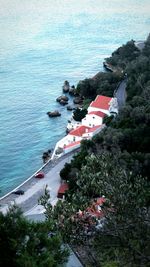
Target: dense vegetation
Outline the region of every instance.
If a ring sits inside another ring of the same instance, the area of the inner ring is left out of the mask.
[[[123,68],[123,72],[127,74],[127,103],[116,118],[108,121],[106,128],[92,140],[82,142],[81,150],[79,154],[72,160],[71,164],[67,164],[61,172],[62,178],[68,181],[70,189],[66,197],[66,201],[62,204],[65,210],[64,215],[63,226],[66,230],[63,235],[72,242],[83,241],[85,251],[89,247],[88,253],[92,253],[92,264],[96,266],[149,266],[149,238],[150,234],[149,201],[149,184],[150,162],[150,102],[150,35],[145,44],[145,48],[140,52],[135,46],[133,41],[129,42],[125,45],[114,52],[107,62]],[[92,238],[85,234],[85,230],[84,223],[79,220],[75,223],[71,216],[75,212],[80,209],[85,210],[93,198],[105,195],[107,202],[106,208],[104,206],[106,222],[103,227],[95,232],[95,228],[90,231]],[[98,86],[94,84],[94,79],[87,79],[82,82],[80,82],[78,88],[81,94],[85,97],[95,96],[98,91]],[[109,73],[108,77],[114,77],[114,74]],[[59,215],[56,219],[60,220]]]
[[[111,64],[112,65],[118,67],[116,68],[121,67],[122,69],[126,69],[126,67],[128,64],[130,62],[136,59],[140,54],[140,53],[139,49],[135,46],[135,42],[132,40],[131,40],[124,45],[120,47],[115,51],[112,54],[112,56],[106,59],[107,63]]]
[[[54,235],[52,232],[52,223],[48,222],[38,222],[36,223],[27,221],[23,216],[21,211],[15,206],[10,208],[9,212],[5,216],[0,212],[0,266],[10,267],[55,267],[62,263],[66,260],[68,255],[68,251],[64,248],[62,248],[62,241],[59,234],[55,233]]]
[[[87,113],[87,109],[84,109],[76,108],[74,112],[73,113],[73,119],[76,121],[80,121],[85,117]]]
[[[94,100],[96,96],[102,94],[102,95],[111,96],[113,95],[114,91],[119,84],[124,74],[119,71],[119,72],[112,73],[102,72],[97,73],[93,78],[86,79],[82,81],[79,82],[77,86],[77,93],[83,97],[93,100]]]

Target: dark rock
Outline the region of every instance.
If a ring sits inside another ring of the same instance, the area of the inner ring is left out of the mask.
[[[45,163],[50,159],[51,151],[52,150],[47,150],[49,151],[43,152],[43,157],[42,155],[43,161]]]
[[[69,106],[68,104],[67,109],[68,110],[70,111],[75,110],[75,107]]]
[[[63,87],[62,88],[64,93],[65,93],[69,92],[70,86],[69,82],[67,81],[65,81]]]
[[[47,159],[45,158],[49,157],[49,153],[47,152],[43,152],[43,159]]]
[[[69,99],[67,96],[63,95],[61,96],[60,96],[55,100],[58,102],[62,101],[60,100],[66,101],[70,100]]]
[[[60,112],[56,110],[56,111],[51,112],[47,112],[47,115],[50,117],[56,117],[61,116],[61,113]]]
[[[81,104],[83,101],[84,100],[80,97],[75,97],[73,101],[75,105],[76,104]]]
[[[68,103],[68,101],[62,100],[59,102],[61,105],[67,105]]]
[[[61,100],[61,96],[60,96],[55,100],[58,102],[62,101]]]
[[[68,111],[72,111],[74,108],[69,105],[68,104],[67,109]]]

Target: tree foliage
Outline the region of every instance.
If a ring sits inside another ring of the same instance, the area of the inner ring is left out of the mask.
[[[50,267],[55,267],[62,263],[66,260],[68,255],[68,251],[64,248],[62,248],[62,241],[60,235],[58,234],[51,236],[48,234],[51,232],[52,224],[45,222],[36,223],[27,221],[23,216],[20,210],[15,206],[11,207],[6,215],[0,214],[0,266],[29,267],[41,267],[45,266]]]
[[[128,62],[132,61],[138,57],[140,53],[139,49],[135,46],[135,42],[133,40],[129,41],[124,45],[120,47],[111,54],[113,55],[105,60],[110,64],[114,66],[118,66],[122,68],[123,69],[125,69]]]
[[[87,110],[85,109],[76,108],[74,112],[73,113],[73,119],[76,121],[80,121],[86,116],[87,112]]]
[[[114,91],[118,85],[122,78],[122,74],[105,72],[99,72],[92,78],[83,80],[78,83],[77,88],[78,93],[83,97],[93,100],[94,100],[97,95],[104,95],[109,96],[109,97],[113,95]]]

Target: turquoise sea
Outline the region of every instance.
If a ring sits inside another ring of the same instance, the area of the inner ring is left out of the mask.
[[[76,85],[79,80],[92,76],[99,71],[103,69],[102,64],[104,58],[108,56],[119,46],[131,39],[138,40],[146,39],[150,29],[150,4],[149,0],[126,0],[122,1],[116,0],[45,0],[0,0],[0,184],[1,196],[18,185],[35,172],[43,164],[42,159],[42,153],[47,150],[54,147],[56,142],[65,135],[66,122],[72,114],[62,107],[55,101],[56,97],[62,94],[62,85],[65,79],[72,84]],[[49,119],[45,112],[57,109],[59,109],[63,116],[53,119]]]

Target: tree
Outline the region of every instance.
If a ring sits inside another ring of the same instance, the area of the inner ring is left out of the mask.
[[[69,163],[65,163],[64,167],[60,172],[60,177],[64,180],[68,180],[68,177],[71,170],[71,164]]]
[[[76,88],[78,94],[87,98],[95,98],[96,94],[95,80],[94,82],[94,80],[90,78],[91,79],[86,79],[79,82],[77,86],[77,90]]]
[[[93,155],[88,156],[86,166],[82,166],[77,182],[78,188],[78,194],[77,198],[83,201],[84,205],[90,203],[86,200],[95,197],[95,194],[100,196],[104,195],[107,200],[108,198],[107,207],[104,206],[105,216],[107,222],[102,229],[95,234],[94,243],[97,253],[100,257],[99,259],[100,263],[106,263],[106,257],[108,262],[112,260],[118,264],[117,266],[136,266],[148,266],[149,258],[148,254],[149,248],[149,233],[150,229],[149,224],[150,223],[148,201],[149,184],[146,178],[140,176],[136,176],[121,167],[117,155],[112,155],[106,152],[97,157]],[[80,226],[80,232],[78,228],[74,229],[74,234],[77,230],[78,236],[82,237],[85,229]]]
[[[80,121],[86,116],[87,112],[87,111],[88,110],[84,109],[77,108],[73,113],[73,119],[76,121]]]
[[[1,266],[28,267],[42,267],[44,266],[49,267],[53,267],[58,266],[58,264],[62,263],[66,260],[68,255],[68,251],[64,248],[62,248],[62,243],[60,235],[56,233],[52,236],[49,235],[53,225],[47,222],[35,223],[27,221],[23,216],[19,208],[12,206],[6,215],[0,214],[0,256]]]

